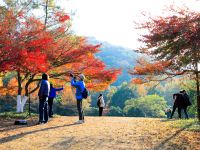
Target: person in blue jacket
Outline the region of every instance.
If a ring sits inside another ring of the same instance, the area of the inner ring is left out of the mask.
[[[48,99],[49,113],[49,117],[52,118],[53,116],[52,105],[53,107],[53,101],[56,96],[56,92],[59,91],[63,90],[63,86],[62,88],[54,88],[52,82],[50,85],[50,93]]]
[[[39,124],[43,123],[47,123],[48,121],[48,98],[50,90],[50,85],[48,81],[48,75],[44,73],[43,75],[42,73],[42,79],[40,87],[38,94],[39,98]]]
[[[76,94],[77,103],[77,107],[79,115],[79,121],[78,119],[77,123],[84,123],[84,116],[82,106],[82,99],[83,101],[82,92],[84,91],[85,85],[84,81],[85,77],[83,74],[78,75],[78,81],[75,79],[77,78],[72,75],[74,74],[70,74],[71,78],[72,76],[71,82],[71,86],[75,87],[76,88],[76,92],[75,96]]]

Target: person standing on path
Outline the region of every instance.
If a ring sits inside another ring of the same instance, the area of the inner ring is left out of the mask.
[[[56,96],[56,92],[59,91],[63,90],[63,86],[62,88],[54,88],[52,83],[51,85],[50,83],[50,93],[48,99],[49,113],[49,117],[52,118],[53,117],[53,113],[52,109],[53,105],[53,101]]]
[[[100,94],[98,98],[97,104],[99,108],[99,116],[102,116],[103,110],[103,109],[105,106],[105,104],[104,99],[102,94]]]
[[[183,104],[184,100],[183,99],[183,95],[180,93],[175,93],[177,94],[173,94],[173,99],[174,101],[173,108],[170,118],[171,120],[173,116],[176,109],[178,108],[178,114],[180,119],[181,117],[181,109],[183,108]]]
[[[188,115],[187,111],[187,107],[191,105],[191,103],[188,95],[185,90],[183,90],[179,92],[183,95],[184,103],[184,104],[182,108],[184,110],[185,118],[188,119],[189,118]]]
[[[85,76],[82,74],[78,75],[78,81],[77,81],[75,76],[72,74],[69,75],[72,77],[71,82],[71,86],[75,87],[76,89],[76,95],[75,93],[77,102],[77,107],[79,115],[79,120],[75,123],[84,123],[84,116],[83,112],[82,103],[83,98],[82,94],[85,88],[85,84],[84,82]]]
[[[47,123],[48,121],[48,98],[50,90],[50,85],[48,81],[48,75],[44,73],[43,75],[42,73],[42,79],[40,87],[38,94],[39,98],[39,124],[43,123]]]

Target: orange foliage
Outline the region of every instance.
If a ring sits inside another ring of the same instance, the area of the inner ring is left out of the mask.
[[[142,84],[143,83],[142,79],[138,78],[133,78],[132,81],[132,83],[137,84]]]
[[[143,59],[139,59],[138,62],[138,64],[132,69],[134,70],[129,71],[130,74],[135,75],[144,75],[153,74],[155,75],[160,74],[165,72],[168,67],[170,67],[171,63],[170,61],[160,61],[152,62],[152,63],[147,61]]]
[[[21,77],[25,77],[22,84],[22,89],[30,80],[29,88],[33,88],[37,85],[30,82],[34,82],[28,75],[32,74],[34,78],[38,80],[42,72],[47,72],[55,83],[59,81],[63,83],[69,81],[69,73],[72,72],[76,74],[83,73],[85,74],[87,79],[86,81],[90,89],[101,90],[106,89],[109,85],[115,81],[120,73],[120,69],[107,69],[105,64],[94,56],[99,51],[100,45],[94,45],[88,44],[85,38],[76,36],[69,33],[67,23],[70,19],[68,15],[61,12],[56,12],[52,13],[51,22],[54,24],[45,24],[39,19],[33,16],[24,16],[24,12],[20,12],[16,14],[11,10],[6,10],[3,18],[0,22],[1,23],[0,30],[0,42],[2,46],[0,48],[0,55],[2,63],[0,61],[0,72],[5,71],[14,71],[19,72]],[[21,92],[24,93],[24,90]],[[14,83],[10,83],[13,85]]]

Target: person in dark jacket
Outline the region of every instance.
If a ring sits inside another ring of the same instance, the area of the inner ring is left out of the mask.
[[[184,104],[182,108],[184,110],[185,118],[188,119],[189,118],[188,115],[187,111],[187,107],[191,105],[191,103],[188,95],[185,90],[183,90],[179,92],[183,95],[184,103]]]
[[[63,86],[62,88],[54,88],[52,83],[51,85],[50,83],[50,93],[48,99],[49,112],[49,116],[50,118],[53,117],[53,110],[52,112],[53,101],[56,96],[56,92],[59,91],[63,90]]]
[[[83,92],[85,88],[85,84],[84,82],[85,76],[82,74],[78,75],[78,81],[75,79],[77,78],[72,75],[74,74],[70,74],[71,78],[72,76],[71,82],[71,86],[75,87],[76,88],[76,92],[77,106],[78,111],[79,115],[79,120],[75,123],[84,123],[84,116],[82,106],[82,99],[83,101],[82,92]]]
[[[42,79],[38,95],[39,97],[39,123],[46,123],[48,120],[48,98],[50,90],[50,85],[48,81],[48,75],[44,73],[43,75],[42,73]]]
[[[173,116],[176,109],[178,108],[178,115],[180,119],[181,117],[181,109],[183,108],[184,104],[184,99],[182,94],[180,93],[175,93],[177,94],[173,94],[173,98],[174,102],[173,108],[170,118],[171,120]]]

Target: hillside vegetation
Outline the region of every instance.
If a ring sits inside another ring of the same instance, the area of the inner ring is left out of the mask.
[[[136,60],[139,55],[133,51],[133,49],[128,48],[120,46],[110,44],[110,43],[102,41],[100,41],[92,37],[88,37],[90,38],[87,38],[89,43],[94,44],[101,44],[100,52],[95,55],[104,62],[108,67],[109,68],[122,68],[122,73],[118,78],[117,80],[113,85],[117,86],[126,81],[130,81],[131,77],[132,76],[128,74],[128,69],[130,69],[136,64]]]

